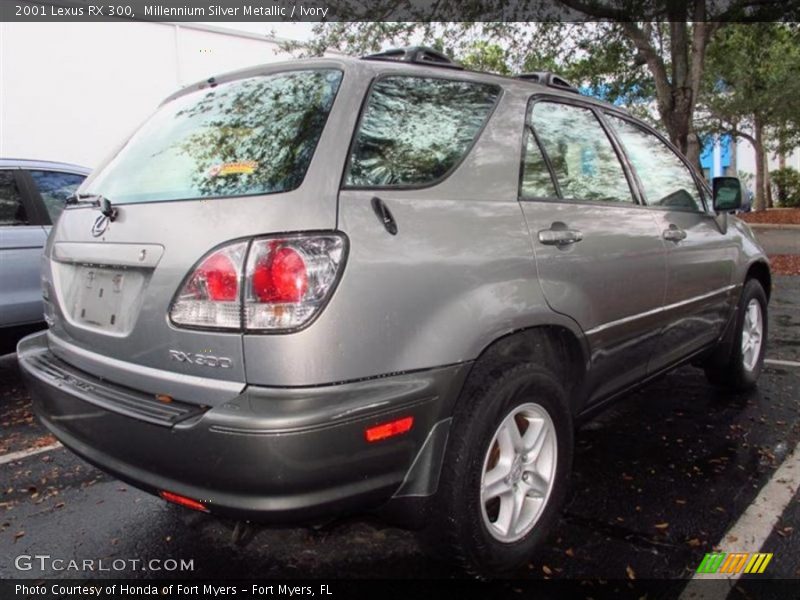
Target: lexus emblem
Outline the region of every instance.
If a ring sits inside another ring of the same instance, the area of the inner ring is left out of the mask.
[[[109,217],[103,214],[100,214],[95,221],[92,227],[91,232],[94,237],[99,237],[104,234],[108,227],[110,221]]]

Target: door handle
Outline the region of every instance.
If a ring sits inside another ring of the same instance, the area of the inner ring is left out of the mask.
[[[664,230],[662,233],[663,239],[668,241],[679,242],[685,239],[687,236],[686,232],[673,224],[671,224],[668,229]]]
[[[581,231],[572,229],[551,227],[550,229],[542,230],[538,231],[538,236],[539,242],[545,245],[553,245],[560,246],[569,245],[580,241],[584,238]]]

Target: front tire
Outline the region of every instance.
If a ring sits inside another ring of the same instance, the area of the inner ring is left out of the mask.
[[[562,384],[546,369],[535,364],[525,363],[505,369],[484,366],[471,376],[460,401],[453,421],[431,525],[426,533],[443,555],[456,561],[466,571],[477,576],[486,577],[512,570],[526,563],[534,550],[545,538],[558,517],[567,490],[573,452],[573,426]]]
[[[745,284],[738,306],[733,340],[729,353],[721,360],[716,360],[705,367],[706,376],[711,383],[737,390],[746,390],[755,387],[762,370],[766,347],[768,327],[767,297],[759,281],[750,278]]]

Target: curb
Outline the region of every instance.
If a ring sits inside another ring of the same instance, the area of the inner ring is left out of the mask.
[[[743,221],[751,228],[754,230],[796,230],[800,231],[800,225],[794,224],[782,224],[760,223],[750,223]]]

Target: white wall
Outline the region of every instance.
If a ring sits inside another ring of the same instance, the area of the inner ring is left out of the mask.
[[[34,23],[0,23],[0,157],[28,158],[76,163],[92,168],[146,118],[165,97],[180,87],[227,71],[285,59],[276,42],[260,35],[200,25],[139,22],[65,24],[38,22]]]
[[[737,171],[741,171],[755,175],[756,168],[755,151],[750,142],[740,137],[737,141]],[[786,156],[786,166],[794,169],[800,171],[800,149],[796,149],[792,154]],[[770,152],[769,157],[769,170],[778,169],[780,165],[778,157]]]

